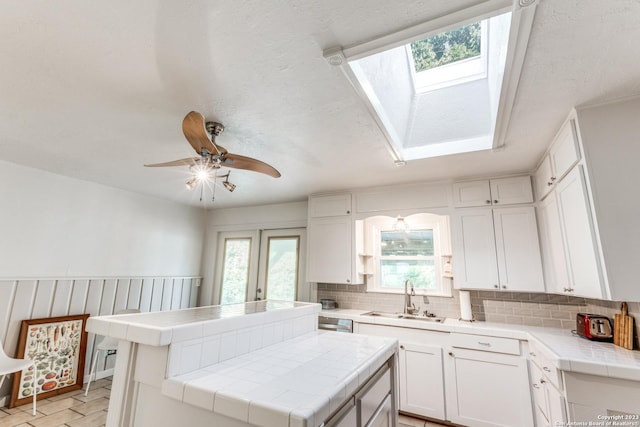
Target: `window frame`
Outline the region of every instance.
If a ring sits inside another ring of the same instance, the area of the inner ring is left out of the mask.
[[[415,63],[410,43],[405,46],[406,53],[408,58],[410,71],[415,93],[418,94],[429,92],[435,90],[479,80],[487,77],[488,57],[488,28],[489,24],[488,19],[480,20],[481,27],[480,34],[480,55],[460,60],[447,64],[417,72],[415,68]]]
[[[449,221],[447,215],[415,214],[405,218],[411,230],[433,230],[434,256],[410,256],[402,257],[381,255],[381,232],[386,231],[392,231],[396,218],[383,216],[368,218],[365,224],[365,232],[371,243],[370,246],[372,255],[373,273],[367,279],[367,292],[397,294],[403,294],[405,289],[388,287],[381,283],[381,260],[386,259],[433,259],[436,289],[415,288],[416,295],[435,296],[441,296],[448,297],[452,296],[452,280],[443,276],[443,266],[445,261],[450,258],[450,250]]]

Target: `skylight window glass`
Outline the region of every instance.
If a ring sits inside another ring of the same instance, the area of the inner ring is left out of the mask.
[[[477,57],[481,54],[481,27],[480,22],[478,22],[440,33],[418,41],[411,43],[411,50],[414,64],[415,72],[421,72],[466,59]]]

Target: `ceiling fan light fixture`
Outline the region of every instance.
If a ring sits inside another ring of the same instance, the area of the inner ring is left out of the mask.
[[[228,181],[228,177],[223,183],[224,187],[230,192],[232,192],[235,190],[236,186],[236,185]]]
[[[188,190],[192,190],[196,187],[198,180],[196,176],[194,176],[188,181],[187,181],[185,185]]]

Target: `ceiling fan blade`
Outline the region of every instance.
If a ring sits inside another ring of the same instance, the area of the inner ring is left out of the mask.
[[[184,118],[182,126],[183,132],[187,140],[197,153],[199,155],[203,155],[202,150],[205,149],[211,154],[219,155],[223,153],[211,140],[206,130],[204,117],[199,112],[191,111]]]
[[[248,157],[230,153],[227,153],[222,161],[222,166],[230,168],[243,169],[263,173],[276,178],[280,177],[281,175],[275,168],[259,160]]]
[[[168,162],[153,164],[146,164],[143,166],[148,167],[158,167],[181,166],[188,166],[195,165],[199,159],[200,158],[184,158],[186,159],[182,159]]]

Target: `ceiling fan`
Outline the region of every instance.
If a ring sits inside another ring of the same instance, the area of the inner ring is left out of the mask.
[[[224,127],[221,123],[213,122],[205,122],[205,118],[199,112],[191,111],[184,117],[182,125],[183,132],[187,140],[200,157],[187,158],[163,163],[143,165],[147,167],[189,166],[194,177],[186,183],[188,189],[193,189],[198,181],[203,181],[216,176],[215,172],[222,167],[249,170],[262,173],[277,178],[282,176],[277,170],[268,164],[257,159],[230,153],[223,147],[216,144],[215,139],[224,131]],[[229,173],[218,177],[227,179],[222,184],[230,191],[235,190],[235,185],[228,182]]]

